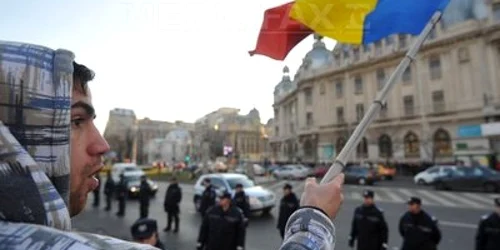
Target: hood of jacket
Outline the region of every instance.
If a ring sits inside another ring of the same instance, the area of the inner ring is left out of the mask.
[[[0,41],[0,220],[12,222],[19,222],[49,226],[63,230],[71,230],[71,222],[68,210],[70,162],[70,109],[73,78],[73,64],[74,56],[72,52],[65,50],[54,50],[40,46],[28,44]]]

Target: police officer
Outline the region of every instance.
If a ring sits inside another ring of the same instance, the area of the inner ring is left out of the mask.
[[[138,220],[132,225],[131,229],[131,233],[134,240],[139,243],[146,244],[153,246],[160,249],[165,250],[164,246],[158,238],[157,221],[152,219],[147,218],[143,218]]]
[[[299,201],[297,197],[292,191],[292,187],[291,185],[287,183],[283,188],[283,196],[280,202],[278,222],[277,227],[280,233],[281,238],[283,239],[285,230],[286,224],[289,218],[299,207]]]
[[[98,186],[93,190],[94,198],[93,207],[99,207],[100,203],[100,199],[101,183],[100,173],[98,171],[95,175],[95,177],[98,181]]]
[[[127,198],[128,192],[128,184],[123,174],[124,173],[120,174],[120,180],[118,184],[117,190],[117,194],[119,203],[119,209],[116,215],[120,217],[123,217],[125,214],[125,208],[126,210],[125,203]]]
[[[496,207],[496,211],[487,215],[484,215],[479,223],[478,230],[476,236],[476,250],[496,250],[500,249],[500,198],[496,198],[494,201]]]
[[[106,199],[106,205],[105,210],[107,211],[111,210],[112,204],[112,200],[115,190],[115,184],[113,180],[111,175],[111,171],[108,171],[107,173],[107,177],[106,182],[104,186],[104,192]]]
[[[138,193],[139,198],[140,208],[140,218],[144,218],[148,217],[149,209],[150,197],[152,193],[152,191],[150,186],[145,175],[143,175],[142,177],[141,175],[141,180],[139,190],[139,195]]]
[[[179,204],[182,199],[182,193],[181,189],[178,184],[177,179],[174,177],[171,184],[168,187],[165,196],[164,205],[164,209],[167,214],[167,227],[163,231],[165,232],[170,231],[171,227],[172,221],[174,221],[174,233],[177,233],[179,230]]]
[[[244,217],[240,209],[231,205],[231,193],[224,192],[220,198],[219,205],[214,206],[209,209],[203,219],[198,239],[197,250],[244,250],[244,238],[245,232]]]
[[[216,193],[213,187],[209,178],[206,178],[203,182],[204,187],[205,185],[205,189],[202,194],[200,206],[200,211],[202,215],[203,216],[204,216],[207,210],[211,207],[215,205],[216,195]]]
[[[401,217],[399,225],[399,231],[403,239],[403,243],[402,250],[436,250],[441,238],[441,233],[437,223],[438,223],[436,218],[431,216],[421,209],[421,199],[417,197],[411,197],[408,203],[408,211]]]
[[[383,250],[387,249],[388,235],[388,228],[382,210],[377,207],[374,203],[374,192],[370,190],[363,191],[364,203],[355,209],[354,216],[352,222],[352,226],[348,244],[352,248],[354,247],[354,243],[357,239],[357,250]]]
[[[235,193],[233,199],[233,204],[241,209],[243,213],[246,218],[249,218],[250,214],[250,208],[249,199],[244,190],[243,189],[243,185],[240,183],[238,183],[235,188]]]

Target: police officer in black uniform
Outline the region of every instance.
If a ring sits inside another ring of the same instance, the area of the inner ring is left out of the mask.
[[[500,198],[496,198],[494,201],[496,207],[496,211],[487,215],[483,216],[479,224],[476,236],[476,250],[500,250]]]
[[[354,216],[352,222],[352,226],[348,244],[352,248],[354,247],[354,243],[357,239],[357,250],[383,250],[387,249],[388,235],[388,228],[382,210],[377,207],[374,203],[374,192],[370,190],[366,190],[363,194],[364,198],[364,203],[355,209]]]
[[[206,178],[203,182],[205,187],[206,187],[203,193],[202,194],[200,206],[200,211],[202,215],[203,216],[204,216],[207,210],[211,207],[215,205],[216,195],[216,193],[213,187],[209,178]]]
[[[224,192],[220,198],[219,204],[208,209],[202,223],[198,239],[197,250],[244,250],[244,238],[245,232],[244,217],[240,209],[231,205],[231,193]]]
[[[146,244],[153,246],[162,250],[165,250],[165,248],[161,241],[159,240],[158,235],[157,225],[157,221],[152,219],[147,218],[143,218],[138,220],[132,225],[131,229],[131,233],[134,240],[139,243]]]
[[[105,210],[107,211],[111,210],[112,204],[112,199],[115,192],[115,184],[113,180],[111,175],[111,171],[108,171],[107,173],[107,177],[106,182],[104,186],[104,192],[106,199],[106,205]]]
[[[119,203],[119,209],[116,215],[122,217],[125,215],[126,204],[126,201],[128,193],[128,185],[123,174],[124,173],[120,174],[120,180],[118,184],[117,190],[117,194]]]
[[[286,224],[289,218],[299,207],[299,200],[296,195],[292,191],[292,187],[291,185],[287,183],[283,188],[284,195],[283,196],[280,202],[278,222],[277,227],[280,233],[281,238],[283,239],[285,230]]]
[[[399,231],[403,239],[403,243],[402,250],[436,250],[441,238],[441,233],[437,223],[438,223],[436,218],[431,216],[421,209],[421,199],[417,197],[411,197],[408,202],[409,210],[401,217],[399,225]]]
[[[164,205],[164,209],[167,214],[167,227],[162,231],[166,232],[170,231],[171,227],[172,221],[174,221],[174,233],[177,233],[179,230],[179,211],[180,213],[179,204],[182,199],[182,193],[181,189],[178,184],[177,179],[174,177],[171,184],[168,187],[165,196]]]
[[[140,208],[140,218],[144,218],[148,217],[149,211],[149,207],[150,199],[152,192],[151,188],[149,184],[145,175],[143,175],[142,177],[141,175],[141,180],[139,190],[139,195],[138,193],[139,198]]]
[[[243,213],[246,218],[249,218],[250,214],[250,208],[249,199],[244,190],[243,189],[243,185],[240,183],[238,183],[235,188],[235,193],[233,199],[233,204],[241,209]]]
[[[98,171],[95,175],[95,177],[98,181],[98,186],[93,190],[94,198],[93,207],[99,207],[100,203],[100,199],[101,183],[100,173]]]

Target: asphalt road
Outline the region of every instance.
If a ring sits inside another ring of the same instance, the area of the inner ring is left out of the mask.
[[[411,196],[420,196],[423,200],[425,210],[438,218],[443,236],[439,249],[469,250],[473,249],[476,226],[481,216],[491,211],[493,207],[493,198],[500,195],[477,193],[449,192],[435,191],[427,187],[416,187],[403,180],[392,182],[384,182],[372,188],[375,192],[378,205],[383,209],[390,228],[389,245],[391,249],[398,249],[401,244],[401,238],[396,230],[400,216],[406,211],[405,201]],[[166,217],[162,207],[164,193],[166,189],[167,183],[159,183],[160,189],[158,197],[151,201],[150,216],[158,220],[160,229],[160,237],[169,249],[195,249],[201,217],[195,213],[192,199],[193,195],[193,185],[182,185],[183,193],[183,199],[181,205],[181,225],[179,234],[161,232],[166,222]],[[94,197],[90,195],[87,207],[82,214],[73,219],[73,227],[77,230],[105,234],[124,239],[130,239],[130,227],[139,216],[138,201],[130,200],[127,205],[126,217],[118,218],[115,214],[118,205],[114,203],[113,212],[107,212],[102,209],[104,205],[101,200],[101,208],[93,208],[90,203]],[[265,216],[254,215],[247,230],[246,250],[272,249],[278,249],[281,242],[276,226],[277,209],[273,209],[271,215]],[[344,193],[345,199],[342,209],[334,222],[337,229],[337,249],[347,249],[347,241],[354,209],[362,200],[361,193],[365,187],[346,185]],[[285,181],[264,184],[276,193],[281,198],[281,189]],[[303,182],[289,182],[294,186],[294,190],[297,194],[301,194],[303,190]]]

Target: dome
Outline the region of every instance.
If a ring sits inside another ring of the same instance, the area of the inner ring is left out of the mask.
[[[188,130],[180,128],[176,128],[168,133],[165,138],[166,141],[187,141],[191,140],[191,136]]]
[[[310,69],[316,69],[333,64],[333,57],[330,51],[326,48],[325,44],[322,40],[321,36],[315,34],[314,37],[315,41],[313,45],[313,49],[307,53],[303,60],[302,67],[307,70]]]
[[[484,1],[472,0],[452,0],[449,4],[444,13],[442,18],[443,26],[445,27],[449,27],[462,22],[472,19],[476,19],[477,20],[486,18],[488,14],[488,10],[486,5]]]
[[[259,118],[260,116],[260,115],[259,111],[255,108],[254,108],[249,112],[248,116],[255,118]]]
[[[289,69],[286,65],[283,69],[283,76],[281,82],[276,85],[274,93],[276,95],[282,94],[281,93],[290,89],[290,85],[291,81],[289,74]]]

